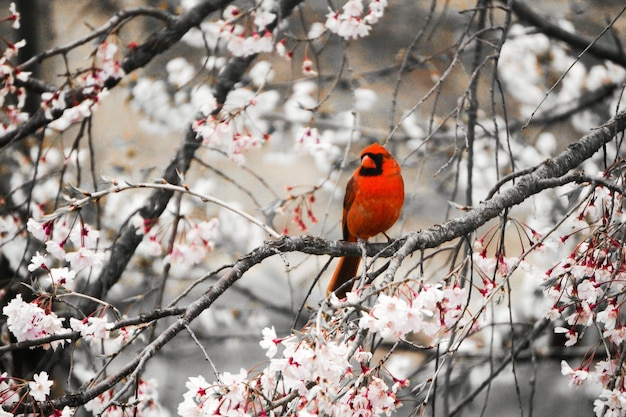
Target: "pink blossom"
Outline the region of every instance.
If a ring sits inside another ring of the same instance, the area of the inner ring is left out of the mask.
[[[626,393],[619,389],[608,390],[610,389],[604,389],[599,396],[599,398],[594,401],[594,411],[597,417],[605,416],[606,417],[616,417],[623,416],[626,412]]]
[[[94,317],[89,317],[82,320],[79,320],[74,318],[70,318],[70,327],[75,331],[79,331],[84,339],[93,344],[109,338],[109,329],[114,325],[107,322],[106,318]]]
[[[619,308],[613,304],[609,304],[606,308],[596,313],[596,320],[601,323],[604,323],[604,328],[610,330],[615,329],[616,323],[617,318],[619,314]]]
[[[229,37],[227,44],[227,48],[233,56],[244,57],[254,54],[265,52],[271,52],[273,49],[273,35],[268,30],[263,35],[256,33],[246,37],[242,34],[237,35],[233,34]]]
[[[496,259],[492,257],[488,257],[482,252],[478,253],[475,253],[472,255],[474,266],[480,270],[484,275],[484,276],[491,277],[494,275],[496,268]]]
[[[279,56],[284,57],[288,59],[292,58],[290,54],[287,50],[286,45],[286,39],[284,39],[276,43],[276,51]]]
[[[86,410],[90,412],[94,415],[100,414],[105,411],[105,405],[108,404],[111,399],[113,394],[112,394],[111,390],[108,390],[99,395],[88,402],[84,406]]]
[[[371,11],[365,18],[362,16],[363,10],[362,0],[348,0],[343,7],[341,13],[330,11],[326,16],[325,26],[329,31],[338,35],[347,40],[352,39],[356,39],[367,36],[371,28],[369,24],[377,21],[376,15]]]
[[[578,334],[573,328],[569,329],[559,326],[558,326],[554,328],[554,332],[558,334],[565,334],[567,340],[566,341],[564,345],[567,347],[572,346],[576,344],[578,340]]]
[[[622,343],[626,342],[626,327],[620,326],[613,329],[608,329],[603,332],[603,337],[608,338],[613,343],[617,345],[621,345]]]
[[[241,9],[238,7],[234,5],[228,5],[224,10],[223,15],[222,13],[223,18],[229,21],[237,18],[241,16],[242,14]]]
[[[591,324],[593,319],[593,312],[590,306],[587,302],[583,301],[576,304],[574,312],[565,318],[568,324],[572,326],[576,325],[580,325],[587,326]]]
[[[561,313],[558,308],[554,307],[552,307],[545,313],[545,317],[552,321],[554,321],[560,318],[561,317]]]
[[[373,376],[367,387],[367,399],[374,415],[389,414],[395,410],[396,399],[395,392],[389,389],[386,383],[380,378]]]
[[[103,87],[105,82],[108,78],[119,79],[123,77],[125,73],[121,67],[118,57],[118,47],[116,44],[109,42],[103,42],[98,46],[97,53],[97,57],[100,58],[101,66],[94,79],[101,80],[95,84],[99,87]]]
[[[363,7],[362,0],[349,0],[344,4],[343,9],[343,13],[345,16],[352,17],[356,17],[360,16],[363,12]]]
[[[196,242],[185,243],[183,242],[178,242],[173,245],[171,252],[164,258],[165,262],[182,265],[195,265],[201,262],[205,257],[208,252],[207,248],[203,245]]]
[[[308,76],[317,76],[318,74],[316,70],[315,72],[314,66],[312,61],[311,61],[308,57],[303,60],[302,67],[302,71],[303,75]]]
[[[296,142],[295,145],[296,150],[301,154],[311,153],[312,155],[316,149],[319,149],[321,141],[319,132],[317,128],[313,128],[309,126],[305,126],[300,128],[294,136]]]
[[[381,294],[372,308],[369,314],[364,314],[359,321],[359,327],[363,329],[368,329],[379,334],[384,338],[389,338],[396,340],[405,337],[408,333],[417,332],[425,328],[425,317],[433,316],[433,311],[428,309],[422,299],[419,297],[410,303],[398,297],[391,297],[385,294]],[[430,307],[435,308],[436,303]]]
[[[70,406],[65,406],[61,411],[58,417],[73,417],[76,411],[77,410],[69,407]]]
[[[344,20],[340,23],[339,31],[336,33],[340,36],[348,40],[368,36],[371,28],[365,21],[359,18],[355,18],[351,17]]]
[[[161,256],[163,251],[162,245],[156,234],[157,233],[150,233],[147,239],[144,239],[142,242],[143,247],[146,248],[146,253],[151,256],[156,257]]]
[[[589,372],[580,368],[575,370],[570,367],[570,366],[566,361],[562,360],[561,363],[561,371],[562,375],[569,377],[569,387],[577,387],[583,384],[588,380],[589,376]]]
[[[83,246],[89,249],[96,248],[98,240],[100,236],[100,232],[87,224],[83,224],[73,228],[70,234],[70,239],[75,246],[79,247]]]
[[[266,27],[273,23],[276,19],[276,14],[270,11],[266,10],[257,10],[254,14],[254,24],[256,28],[260,31],[265,30]],[[265,5],[265,2],[261,3]]]
[[[74,107],[65,108],[61,116],[57,119],[50,122],[48,126],[53,129],[59,131],[64,131],[72,125],[82,121],[87,117],[91,116],[93,110],[97,109],[97,101],[98,95],[93,98],[84,100]],[[93,94],[93,92],[84,92],[87,94]]]
[[[44,371],[39,372],[41,373],[33,375],[33,381],[29,381],[29,393],[35,401],[45,401],[47,397],[50,393],[50,389],[53,384],[53,381],[48,380],[48,374]]]
[[[100,265],[104,258],[104,253],[98,252],[88,249],[84,247],[80,247],[77,251],[66,253],[65,259],[70,262],[71,266],[74,270],[80,270],[84,268],[87,268]]]
[[[37,251],[35,255],[33,255],[31,259],[31,263],[29,264],[27,269],[31,272],[32,272],[40,268],[47,269],[48,269],[46,265],[46,259],[45,255],[42,255]]]
[[[24,105],[26,97],[25,89],[19,88],[21,89],[16,90],[18,93],[18,97],[21,101],[17,107],[14,105],[8,105],[6,108],[6,114],[9,119],[9,124],[12,126],[16,126],[24,122],[29,119],[29,114],[20,110]]]
[[[7,43],[7,47],[3,54],[3,57],[7,59],[13,58],[14,57],[18,55],[19,49],[23,48],[26,44],[26,41],[23,39],[15,43]]]
[[[54,93],[47,92],[41,93],[41,106],[47,119],[51,120],[54,118],[52,114],[52,110],[65,110],[65,93],[62,89]]]
[[[617,369],[617,362],[614,360],[603,360],[605,361],[600,361],[595,364],[595,371],[592,375],[598,382],[604,386],[608,386],[608,385],[614,377]]]
[[[16,6],[14,2],[11,2],[9,8],[11,14],[8,19],[13,21],[12,28],[14,29],[18,29],[20,28],[20,24],[21,14],[17,11]]]
[[[180,416],[190,416],[199,417],[205,415],[214,415],[214,413],[218,411],[219,404],[215,401],[211,401],[211,396],[214,391],[214,384],[210,384],[201,376],[196,377],[190,377],[185,385],[187,390],[183,395],[184,401],[179,404],[177,411]]]
[[[268,358],[272,358],[276,355],[278,348],[278,344],[282,341],[277,336],[273,325],[271,328],[265,327],[262,332],[263,338],[259,343],[262,348],[266,350],[266,355]]]
[[[62,244],[56,241],[52,240],[48,240],[45,244],[46,244],[46,251],[55,258],[59,260],[64,260],[65,258],[66,253]]]
[[[34,303],[27,303],[23,301],[21,295],[19,294],[3,308],[3,313],[7,318],[7,325],[9,329],[14,335],[17,341],[34,340],[51,335],[63,334],[64,330],[62,323],[64,319],[57,317],[54,312],[47,312]],[[54,350],[59,345],[63,345],[66,340],[62,340],[54,341],[49,344],[44,345],[45,350],[51,346]]]
[[[598,298],[601,294],[594,284],[589,280],[584,280],[578,284],[576,288],[577,292],[579,298],[589,304],[595,303]]]
[[[367,22],[371,24],[376,23],[379,19],[383,17],[384,13],[384,10],[387,6],[387,0],[371,0],[368,6],[369,12],[366,18]]]
[[[249,134],[244,134],[242,135],[235,135],[233,139],[230,144],[228,152],[230,159],[239,165],[243,165],[245,161],[243,154],[252,150],[259,149],[264,142],[265,144],[265,139],[255,135]]]
[[[55,285],[67,286],[73,282],[76,276],[76,272],[73,270],[69,270],[66,266],[61,268],[51,268],[49,273],[53,283]]]
[[[130,327],[123,327],[115,330],[117,336],[112,341],[113,350],[118,352],[121,347],[126,345],[132,338],[135,334],[134,328]]]
[[[233,139],[234,133],[228,121],[217,120],[213,116],[200,121],[194,121],[193,128],[198,135],[203,138],[203,143],[208,146],[222,147],[224,143]]]
[[[51,232],[50,228],[44,228],[43,224],[31,218],[27,222],[27,231],[31,234],[37,239],[43,242],[47,240]]]
[[[331,11],[326,15],[327,19],[325,23],[326,28],[332,32],[334,33],[338,33],[340,25],[339,14],[339,13]]]

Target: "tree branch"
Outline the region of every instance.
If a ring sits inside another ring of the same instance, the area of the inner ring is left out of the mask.
[[[618,47],[611,47],[596,43],[597,39],[592,39],[572,33],[557,25],[550,22],[531,8],[526,2],[519,0],[513,0],[511,6],[512,10],[519,19],[528,23],[534,26],[541,32],[551,38],[560,40],[579,50],[583,50],[589,47],[588,52],[591,55],[601,60],[609,60],[626,68],[626,52]],[[616,18],[626,11],[626,6],[617,14]]]
[[[137,7],[119,11],[103,25],[82,38],[62,46],[55,47],[36,55],[19,65],[17,68],[23,71],[27,70],[31,67],[42,62],[46,59],[53,56],[67,53],[73,49],[85,44],[94,39],[104,37],[116,29],[126,21],[137,16],[150,16],[164,21],[171,25],[178,20],[163,10],[147,7]]]

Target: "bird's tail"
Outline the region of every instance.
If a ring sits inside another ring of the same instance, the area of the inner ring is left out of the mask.
[[[327,288],[327,296],[333,291],[339,299],[344,298],[348,292],[352,289],[353,283],[347,284],[351,279],[355,277],[360,263],[361,257],[355,256],[349,256],[345,257],[341,257],[332,278],[331,279]]]

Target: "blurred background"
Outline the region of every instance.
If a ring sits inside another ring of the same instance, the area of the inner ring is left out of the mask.
[[[495,175],[486,168],[482,173],[491,180],[482,184],[479,172],[470,199],[463,181],[463,124],[468,116],[457,109],[466,107],[476,43],[466,42],[468,33],[473,33],[475,1],[390,0],[383,19],[374,26],[369,37],[349,42],[333,37],[302,46],[293,40],[304,38],[316,22],[324,23],[331,2],[306,1],[280,30],[294,50],[290,60],[271,53],[256,58],[271,65],[272,75],[256,82],[252,69],[240,86],[251,91],[276,91],[279,95],[257,99],[279,100],[258,116],[271,135],[260,152],[246,153],[244,165],[235,164],[221,149],[202,149],[187,180],[200,190],[229,202],[271,224],[279,232],[340,238],[339,224],[343,191],[361,148],[369,141],[384,141],[393,133],[388,146],[402,164],[407,192],[403,219],[389,232],[392,237],[441,223],[486,198]],[[151,181],[158,178],[178,147],[197,110],[192,91],[215,80],[223,53],[208,64],[205,46],[194,32],[127,78],[104,99],[91,122],[91,143],[79,146],[96,154],[95,175],[134,181]],[[292,254],[273,258],[254,268],[237,286],[193,323],[193,328],[219,372],[259,368],[266,358],[258,343],[264,326],[275,326],[280,336],[301,324],[322,299],[329,272],[321,273],[328,258]],[[521,356],[513,368],[505,370],[460,415],[513,416],[591,415],[596,391],[568,388],[560,363],[568,355],[579,359],[585,348],[551,351],[557,342],[548,334],[538,349]],[[123,10],[147,6],[180,14],[193,1],[24,0],[15,2],[23,18],[19,31],[3,30],[2,38],[11,42],[27,39],[18,59],[22,60],[84,37]],[[525,94],[494,83],[491,61],[483,67],[476,94],[480,103],[479,116],[487,121],[506,117],[522,168],[536,164],[565,147],[611,114],[605,107],[589,105],[596,117],[559,118],[521,128],[533,107],[519,98]],[[169,302],[194,281],[263,243],[264,233],[229,212],[195,202],[185,202],[183,212],[191,218],[219,218],[215,248],[202,267],[173,264],[164,299]],[[201,350],[186,336],[174,339],[147,367],[145,377],[158,379],[161,403],[175,416],[188,377],[200,374],[211,380],[214,371]],[[582,1],[550,0],[526,3],[547,21],[560,23],[584,37],[594,39],[623,8],[623,1]],[[164,265],[143,250],[110,294],[111,301],[127,314],[150,310]],[[501,347],[486,357],[484,339],[460,354],[450,383],[460,398],[485,379],[514,339],[505,330]],[[54,85],[63,86],[68,72],[89,68],[97,39],[29,68],[34,76]],[[308,123],[318,129],[325,148],[301,155],[293,151],[298,129],[308,124],[289,112],[288,103],[299,95],[321,104]],[[146,17],[132,20],[108,40],[118,44],[122,55],[132,43],[140,44],[164,22]],[[529,323],[541,316],[543,307],[538,287],[518,281],[514,284],[525,298],[512,308],[520,322]],[[118,227],[137,208],[146,194],[109,196],[106,201],[107,220]],[[419,379],[427,353],[406,351],[388,364],[399,376]],[[538,58],[539,85],[549,89],[571,61],[559,62],[559,56],[547,52]],[[46,135],[46,148],[64,150],[78,138],[78,126]],[[598,42],[604,45],[623,45],[626,19],[622,16]],[[294,207],[308,207],[309,196],[317,222],[305,217],[306,231],[293,222]],[[488,18],[495,29],[505,24],[504,2],[495,2]],[[407,391],[398,415],[408,415],[421,396]],[[318,76],[302,75],[301,62],[311,56]],[[89,374],[89,361],[76,360],[74,372]],[[590,69],[603,61],[584,55],[580,63]],[[446,266],[434,261],[426,272],[436,277]],[[484,42],[498,42],[499,31],[484,31]],[[192,301],[207,288],[205,283],[185,297]],[[566,45],[560,46],[570,60],[580,52]],[[511,173],[511,165],[503,160],[501,174]],[[507,105],[491,103],[502,93]],[[533,217],[531,208],[525,207],[518,214]],[[91,180],[84,176],[76,186],[88,186]],[[40,104],[34,99],[26,109],[37,110]],[[0,9],[8,9],[10,2],[0,0]],[[566,93],[563,82],[554,94]],[[487,48],[479,54],[483,60],[491,50]],[[32,141],[22,144],[25,154]],[[300,322],[293,321],[301,307]],[[193,76],[180,75],[191,68]],[[486,156],[491,142],[484,142]]]

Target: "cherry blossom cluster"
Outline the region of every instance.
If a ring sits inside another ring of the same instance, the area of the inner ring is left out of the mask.
[[[104,253],[96,249],[100,232],[79,221],[68,224],[65,218],[61,218],[40,222],[31,218],[27,224],[27,230],[46,247],[43,252],[37,252],[33,255],[27,268],[33,275],[33,280],[40,295],[33,301],[25,302],[20,293],[3,308],[3,313],[7,318],[7,326],[18,341],[36,340],[48,336],[63,335],[71,331],[63,325],[65,319],[57,316],[53,310],[53,303],[56,296],[71,293],[75,286],[74,282],[79,272],[100,265],[104,258]],[[69,320],[71,329],[78,331],[89,341],[99,340],[105,337],[104,331],[111,327],[100,318],[90,317],[83,322],[74,319]],[[47,349],[51,347],[55,349],[66,342],[64,338],[42,345]]]
[[[169,250],[164,260],[169,263],[175,264],[192,265],[196,265],[205,259],[207,254],[213,250],[215,245],[215,240],[218,234],[219,221],[215,218],[211,219],[198,221],[186,220],[183,226],[184,230],[177,234],[182,237],[169,246]],[[164,235],[166,231],[160,228],[153,221],[144,219],[141,216],[137,215],[133,217],[133,222],[137,229],[137,234],[145,234],[146,238],[142,243],[147,253],[154,257],[159,256],[163,253],[163,247],[168,244],[164,240]]]
[[[317,128],[309,126],[301,126],[295,136],[295,149],[301,154],[309,153],[309,152],[313,153],[318,148],[322,145],[320,134]]]
[[[147,77],[143,77],[136,82],[130,90],[131,108],[145,117],[140,121],[140,125],[146,132],[157,135],[166,135],[170,133],[183,131],[199,110],[205,115],[210,113],[218,106],[209,86],[205,84],[198,86],[191,86],[190,83],[198,71],[190,62],[183,58],[177,57],[166,63],[167,81],[159,79],[151,79]]]
[[[562,373],[570,378],[570,386],[579,386],[589,382],[602,386],[602,393],[594,403],[596,415],[626,415],[626,371],[620,358],[626,339],[626,325],[622,321],[622,307],[625,301],[624,292],[626,285],[626,252],[622,245],[624,233],[624,196],[618,191],[624,184],[623,167],[618,164],[602,174],[603,180],[615,186],[596,185],[588,187],[588,195],[581,203],[574,224],[576,228],[573,234],[586,234],[586,236],[565,259],[561,260],[546,272],[544,282],[544,293],[553,304],[546,316],[557,323],[553,331],[564,336],[564,345],[568,347],[579,344],[586,333],[590,333],[599,340],[583,358],[579,366],[574,370],[567,362],[562,362]],[[571,234],[563,237],[564,242]]]
[[[183,416],[240,415],[299,416],[334,415],[389,415],[401,405],[397,397],[398,390],[407,385],[407,381],[395,379],[380,367],[368,367],[372,355],[362,350],[351,334],[308,328],[305,332],[278,339],[273,327],[262,330],[264,338],[260,343],[270,360],[268,365],[259,373],[251,373],[243,369],[237,374],[221,373],[217,381],[209,383],[201,376],[190,378],[186,385],[187,391],[178,407],[178,414]]]
[[[391,415],[401,404],[398,398],[399,391],[409,385],[409,381],[394,377],[382,363],[372,363],[372,354],[364,349],[365,341],[380,337],[395,341],[413,333],[425,334],[433,340],[443,340],[462,318],[467,298],[467,290],[455,284],[419,285],[415,291],[407,281],[396,286],[398,296],[380,294],[371,308],[367,309],[357,321],[349,319],[354,311],[353,305],[364,305],[358,292],[350,292],[343,301],[332,296],[330,302],[334,313],[319,311],[315,320],[301,331],[284,337],[278,337],[274,328],[265,328],[260,343],[270,361],[263,369],[250,372],[243,369],[237,374],[225,373],[219,375],[217,380],[210,383],[201,376],[190,378],[186,385],[187,391],[178,407],[178,414],[184,416],[234,415],[303,416],[331,415],[370,416]]]
[[[212,51],[224,47],[231,56],[244,57],[254,54],[273,52],[274,46],[274,36],[268,27],[276,24],[278,6],[276,0],[256,0],[252,7],[245,9],[233,5],[227,6],[219,19],[204,22],[196,29],[189,31],[182,40],[191,46],[204,49],[207,45]],[[206,59],[207,68],[219,69],[224,62],[224,58],[215,57]]]
[[[263,120],[264,116],[271,112],[278,103],[278,92],[272,91],[256,94],[250,90],[242,88],[231,92],[221,110],[216,114],[208,109],[204,109],[210,114],[205,113],[206,117],[195,120],[192,125],[198,136],[202,138],[205,145],[210,148],[216,148],[226,153],[230,159],[239,164],[245,164],[245,153],[258,149],[271,138],[268,133],[269,125],[267,121]]]
[[[276,211],[279,214],[288,213],[291,221],[293,223],[297,226],[300,231],[306,232],[308,229],[307,221],[313,224],[317,224],[318,220],[314,213],[313,208],[315,201],[315,193],[319,188],[318,186],[299,194],[293,194],[294,187],[288,187],[287,190],[289,194],[284,200],[281,205]],[[289,228],[286,224],[283,230],[283,234],[287,235],[289,232]]]
[[[23,300],[20,293],[3,308],[2,312],[7,318],[7,326],[18,342],[31,340],[35,340],[64,333],[68,333],[67,329],[63,327],[64,318],[58,317],[51,309],[51,303],[45,297],[41,297],[32,302],[27,302]],[[65,344],[65,338],[42,344],[43,349],[56,348]],[[40,307],[41,303],[45,307]]]
[[[625,254],[619,245],[624,215],[622,210],[623,198],[621,194],[609,191],[604,186],[597,186],[579,212],[578,217],[585,225],[585,229],[593,227],[591,234],[574,249],[568,257],[555,265],[546,272],[545,283],[545,294],[552,300],[553,305],[547,316],[553,319],[563,318],[569,328],[557,327],[557,332],[563,332],[566,338],[565,346],[573,346],[578,342],[583,330],[594,323],[604,330],[602,335],[605,341],[618,345],[626,342],[626,328],[622,328],[618,319],[626,275]]]
[[[476,289],[485,300],[490,297],[504,279],[508,279],[512,272],[517,268],[524,270],[532,269],[527,260],[514,256],[505,256],[500,249],[496,250],[494,254],[489,254],[488,250],[496,237],[500,232],[500,228],[493,228],[480,238],[474,242],[472,258],[474,269],[478,276],[482,280],[482,285],[476,285]],[[522,245],[526,244],[531,245],[541,239],[541,235],[528,226],[520,224],[514,220],[510,220],[508,224],[515,224],[517,228]],[[496,245],[500,244],[499,238]],[[528,242],[523,242],[525,238]]]
[[[310,124],[300,124],[300,120],[294,119],[295,123],[293,128],[294,148],[300,155],[310,155],[313,159],[318,169],[323,172],[328,172],[332,170],[332,161],[336,160],[340,158],[341,152],[340,147],[336,144],[343,141],[343,131],[333,129],[329,129],[321,131]],[[341,114],[336,115],[339,123],[349,126],[350,121],[343,118]],[[295,105],[291,101],[288,106]]]
[[[55,92],[45,92],[41,94],[41,107],[47,118],[52,120],[48,125],[52,129],[63,131],[72,125],[79,122],[88,117],[97,109],[101,102],[108,93],[105,84],[109,79],[120,79],[125,75],[119,60],[118,47],[115,43],[104,41],[96,48],[92,67],[86,72],[72,81],[72,85],[79,86],[82,99],[68,107],[66,94],[62,89]],[[61,111],[62,115],[54,121],[53,111]],[[79,94],[75,91],[73,95]]]
[[[275,0],[257,0],[257,5],[244,12],[241,8],[231,5],[226,8],[223,14],[223,18],[219,23],[221,36],[226,42],[228,51],[234,56],[243,57],[264,52],[271,52],[274,48],[274,38],[271,32],[266,28],[278,18],[275,12],[276,6]]]
[[[70,288],[77,271],[98,266],[103,262],[105,254],[97,249],[100,232],[82,221],[78,221],[70,224],[67,218],[61,217],[42,222],[30,218],[27,224],[28,231],[37,239],[45,245],[46,254],[42,255],[38,253],[31,259],[29,269],[32,273],[40,268],[47,272],[51,281],[55,285],[62,285]],[[70,264],[71,272],[67,267],[55,268],[47,260],[47,254],[58,263],[64,261]]]
[[[109,346],[112,351],[116,352],[129,341],[135,332],[133,328],[123,327],[113,331],[114,323],[109,322],[105,315],[98,317],[94,316],[86,317],[81,320],[71,317],[69,321],[69,328],[64,327],[65,318],[57,316],[53,309],[54,297],[48,293],[41,295],[31,302],[24,301],[21,294],[16,295],[3,309],[2,313],[6,318],[7,326],[18,342],[29,341],[35,341],[50,336],[60,336],[55,340],[37,345],[46,349],[51,348],[55,351],[58,346],[64,346],[72,331],[78,332],[83,339],[93,345],[106,341],[110,341]]]
[[[96,317],[85,317],[82,321],[72,317],[69,321],[70,328],[62,326],[66,318],[59,318],[52,309],[55,298],[50,294],[43,294],[31,302],[25,302],[20,293],[3,308],[2,312],[7,318],[6,322],[9,330],[18,342],[33,341],[46,337],[57,336],[56,340],[45,343],[39,343],[36,347],[55,350],[66,343],[73,332],[78,332],[83,339],[100,350],[105,342],[109,353],[115,353],[135,338],[138,329],[126,327],[113,330],[114,324],[107,321],[106,316]],[[17,379],[9,377],[6,372],[0,376],[0,405],[19,405],[25,398],[20,393],[25,387],[32,400],[42,402],[47,400],[53,383],[46,372],[42,371],[26,384],[17,382]],[[135,403],[133,404],[144,416],[160,415],[155,381],[140,381]],[[112,397],[109,391],[86,404],[86,409],[96,414],[103,411],[104,407]],[[123,415],[122,410],[112,405],[104,414],[112,416]],[[73,410],[67,407],[53,415],[68,416],[73,415]],[[2,411],[6,417],[13,414]]]
[[[0,134],[16,129],[22,123],[28,119],[28,114],[23,111],[26,99],[26,92],[25,88],[17,85],[16,82],[23,82],[28,80],[30,73],[26,71],[21,70],[10,62],[27,43],[23,40],[13,43],[3,40],[6,46],[0,57],[0,76],[2,79],[2,83],[0,87],[0,107],[3,107],[4,120],[0,120]],[[0,20],[0,23],[5,22],[11,22],[14,29],[20,28],[20,14],[16,9],[15,3],[11,3],[9,9],[10,15]]]
[[[331,10],[327,15],[327,19],[325,23],[326,28],[331,32],[336,34],[347,40],[360,38],[368,36],[371,29],[371,25],[376,23],[383,17],[384,11],[387,6],[387,0],[370,0],[367,13],[364,13],[364,9],[363,0],[348,0],[343,6],[340,12]]]
[[[430,338],[441,337],[458,323],[462,316],[468,300],[467,290],[455,284],[451,286],[421,284],[418,291],[406,286],[398,296],[392,297],[381,293],[368,313],[363,313],[359,323],[359,327],[378,334],[384,338],[394,340],[404,339],[408,334],[422,332]],[[348,302],[354,294],[348,293]]]
[[[352,112],[339,112],[332,115],[333,121],[343,127],[321,130],[314,125],[314,119],[315,109],[320,105],[315,97],[317,86],[313,81],[305,80],[293,84],[292,92],[285,102],[283,108],[283,112],[291,127],[287,134],[294,139],[294,149],[301,155],[307,154],[311,156],[319,170],[323,172],[330,172],[333,167],[333,162],[341,157],[342,151],[338,144],[347,143],[352,140],[358,139],[359,133],[353,129],[355,120]]]

